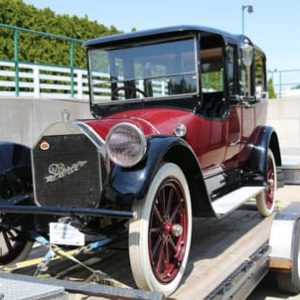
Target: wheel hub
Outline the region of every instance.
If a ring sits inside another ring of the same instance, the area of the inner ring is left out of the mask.
[[[173,225],[170,223],[166,223],[164,226],[164,234],[168,235],[169,234],[173,231],[172,230]]]
[[[173,236],[178,237],[182,235],[183,231],[183,227],[179,224],[175,224],[173,225],[172,226],[172,234]]]
[[[179,224],[177,224],[165,223],[164,228],[164,235],[168,235],[171,234],[175,237],[180,237],[183,233],[183,226],[182,226]]]

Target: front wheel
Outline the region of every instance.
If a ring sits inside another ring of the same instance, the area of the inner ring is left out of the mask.
[[[133,209],[136,213],[136,218],[130,221],[129,226],[129,252],[131,267],[136,284],[139,288],[161,292],[167,296],[176,290],[182,278],[188,259],[191,242],[192,222],[192,214],[190,194],[186,179],[182,171],[177,165],[170,163],[165,163],[157,172],[150,186],[145,199],[134,202]]]
[[[277,180],[276,165],[274,156],[271,150],[269,148],[268,152],[267,161],[267,172],[266,177],[267,181],[267,185],[264,191],[257,196],[256,200],[257,204],[257,208],[261,215],[265,217],[269,216],[273,213],[275,206],[275,198],[277,186]]]

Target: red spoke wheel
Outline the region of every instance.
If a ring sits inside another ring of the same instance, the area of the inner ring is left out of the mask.
[[[158,291],[168,295],[172,293],[178,287],[184,272],[188,258],[191,242],[192,220],[190,195],[188,185],[184,175],[180,168],[176,165],[171,163],[166,163],[159,169],[150,186],[146,198],[135,202],[133,208],[137,215],[136,219],[130,221],[129,230],[129,252],[132,271],[136,282],[139,288]]]
[[[264,191],[256,197],[258,211],[259,211],[262,216],[266,217],[272,214],[274,210],[275,206],[275,198],[277,186],[276,164],[275,161],[274,156],[271,150],[269,148],[267,159],[266,177],[267,185]]]
[[[0,265],[4,265],[22,260],[26,258],[32,247],[32,242],[27,240],[24,236],[23,227],[28,225],[31,222],[27,220],[22,216],[20,217],[14,217],[17,219],[12,220],[3,213],[0,217]]]

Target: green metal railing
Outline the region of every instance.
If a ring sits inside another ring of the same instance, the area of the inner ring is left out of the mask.
[[[14,47],[13,45],[14,58],[13,58],[15,66],[15,92],[16,96],[19,96],[20,90],[19,64],[19,33],[22,32],[28,33],[45,37],[62,41],[69,42],[69,64],[71,77],[70,80],[71,88],[70,90],[71,96],[73,99],[75,90],[74,87],[74,56],[75,52],[74,49],[75,43],[82,44],[84,40],[82,40],[61,35],[54,34],[46,32],[38,31],[20,27],[0,23],[0,28],[12,30],[14,34]]]

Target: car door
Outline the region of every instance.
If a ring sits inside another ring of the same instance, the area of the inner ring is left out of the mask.
[[[227,95],[229,104],[230,106],[227,123],[227,134],[226,149],[225,160],[223,164],[224,171],[228,171],[238,167],[238,157],[240,150],[243,125],[242,122],[242,108],[239,102],[238,91],[238,65],[237,50],[237,46],[233,44],[228,44],[226,47],[226,62],[225,60],[226,75]]]
[[[199,138],[200,136],[198,147],[201,154],[199,158],[205,178],[216,175],[223,172],[222,166],[225,156],[226,143],[228,130],[227,129],[227,104],[225,96],[224,67],[224,41],[221,36],[213,34],[210,34],[201,36],[200,47],[201,73],[201,84],[203,100],[201,107],[199,120],[201,123],[197,129]]]
[[[250,155],[249,151],[243,151],[249,140],[256,126],[256,111],[258,102],[256,101],[254,89],[254,82],[255,78],[254,73],[254,66],[253,61],[249,69],[250,69],[250,73],[248,73],[246,68],[242,62],[239,75],[240,81],[239,79],[240,85],[240,93],[243,98],[243,101],[241,101],[241,111],[242,125],[241,148],[241,153],[240,160],[242,163],[246,161]]]

